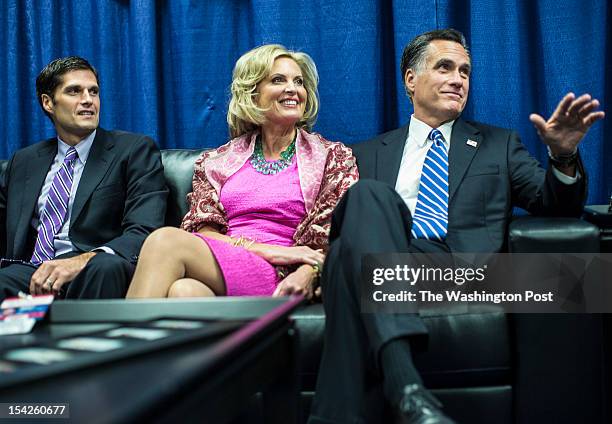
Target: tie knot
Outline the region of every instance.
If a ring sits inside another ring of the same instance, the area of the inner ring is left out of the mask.
[[[432,129],[428,137],[431,140],[435,142],[437,146],[440,146],[440,144],[444,143],[444,137],[441,132],[437,129]]]
[[[64,159],[65,162],[69,162],[75,160],[77,157],[78,159],[78,154],[75,148],[76,147],[70,147],[68,150]]]

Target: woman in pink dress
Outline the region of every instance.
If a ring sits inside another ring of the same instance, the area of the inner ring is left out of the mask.
[[[233,140],[213,151],[207,151],[196,161],[193,180],[193,192],[188,195],[190,210],[184,218],[180,229],[168,227],[157,230],[146,239],[127,297],[158,297],[269,295],[301,294],[312,299],[316,289],[316,281],[325,257],[332,211],[340,198],[358,178],[356,163],[350,149],[341,143],[329,141],[309,131],[316,119],[318,111],[318,75],[314,62],[307,54],[290,51],[279,45],[265,45],[245,53],[235,65],[231,87],[231,97],[227,118]]]

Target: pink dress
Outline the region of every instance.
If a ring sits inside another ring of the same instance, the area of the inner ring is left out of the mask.
[[[220,201],[227,213],[228,227],[227,235],[235,237],[243,236],[261,243],[289,246],[294,245],[293,236],[298,225],[306,214],[305,205],[300,185],[297,163],[294,155],[292,166],[274,175],[265,175],[256,171],[248,161],[224,183],[220,193]],[[279,281],[274,267],[265,260],[247,250],[219,240],[213,239],[194,233],[209,245],[223,273],[228,296],[268,296],[272,294]]]

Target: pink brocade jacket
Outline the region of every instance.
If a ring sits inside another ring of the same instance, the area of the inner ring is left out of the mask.
[[[350,186],[356,182],[359,176],[355,158],[352,154],[351,149],[341,143],[328,141],[318,134],[311,134],[299,128],[296,140],[296,152],[301,189],[305,204],[306,214],[297,227],[293,238],[295,245],[304,245],[316,249],[323,249],[326,253],[328,246],[328,238],[331,222],[331,215],[337,203]],[[193,192],[188,194],[187,199],[191,208],[182,221],[181,228],[190,232],[198,231],[202,226],[213,224],[221,229],[222,234],[227,231],[227,216],[224,208],[219,199],[221,188],[227,179],[241,168],[252,155],[258,131],[235,138],[215,150],[204,152],[195,163],[193,182]]]

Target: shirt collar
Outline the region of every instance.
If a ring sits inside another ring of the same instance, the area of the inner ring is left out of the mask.
[[[424,147],[427,143],[429,134],[433,128],[418,119],[413,114],[411,117],[409,127],[409,137],[411,137],[417,142],[419,147]],[[449,148],[450,138],[451,140],[452,128],[455,120],[442,124],[438,129],[444,137],[444,141],[447,149]]]
[[[84,165],[86,162],[94,139],[96,134],[96,129],[93,132],[74,146],[77,152],[78,156],[78,160]],[[60,155],[60,157],[65,157],[66,153],[71,146],[66,143],[58,136],[58,152]]]

